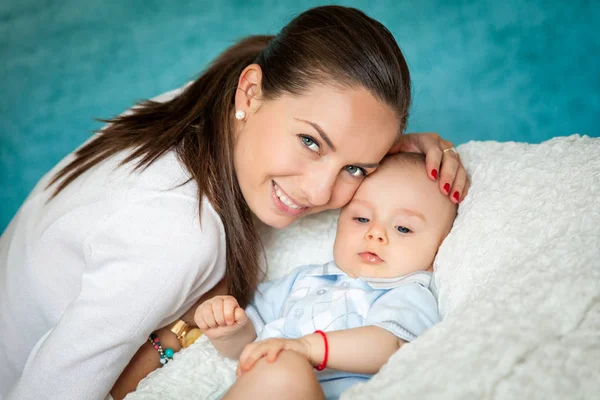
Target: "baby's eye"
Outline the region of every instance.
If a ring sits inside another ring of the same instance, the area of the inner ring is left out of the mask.
[[[362,168],[357,166],[349,165],[344,168],[353,176],[356,177],[363,177],[367,175],[366,171]]]
[[[361,217],[357,217],[353,219],[355,220],[362,224],[362,223],[366,223],[369,222],[369,219]]]
[[[401,233],[407,234],[411,232],[411,230],[403,226],[397,226],[396,229]]]
[[[311,151],[318,152],[320,148],[318,144],[314,139],[309,136],[304,135],[300,135],[300,137],[304,146],[310,149]]]

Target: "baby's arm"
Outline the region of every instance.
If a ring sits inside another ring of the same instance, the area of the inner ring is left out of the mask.
[[[376,326],[369,326],[357,328],[327,332],[328,352],[327,368],[342,370],[354,373],[372,374],[377,373],[393,353],[399,349],[405,342],[387,330]],[[325,340],[318,332],[295,339],[274,338],[252,343],[245,347],[241,355],[237,374],[240,375],[250,370],[261,358],[266,357],[267,362],[273,362],[281,351],[287,350],[295,352],[307,358],[308,362],[317,367],[324,361],[325,353]]]
[[[370,308],[363,327],[326,332],[329,350],[327,367],[356,373],[376,373],[387,361],[389,357],[405,343],[413,340],[440,320],[436,300],[430,290],[416,283],[392,290],[380,297]],[[274,361],[280,351],[291,350],[303,355],[312,365],[317,366],[323,362],[325,350],[324,339],[320,334],[314,333],[295,339],[271,339],[249,345],[244,350],[240,359],[239,374],[250,370],[259,359],[266,356],[269,361]]]
[[[405,343],[413,340],[440,320],[436,299],[429,289],[419,284],[414,283],[391,290],[379,298],[371,307],[366,318],[364,327],[338,331],[328,332],[329,352],[328,367],[356,373],[375,373],[386,363],[389,357]],[[319,335],[312,334],[304,337],[310,343],[311,353],[310,361],[314,365],[319,363],[323,360],[324,352],[324,339]]]
[[[377,326],[367,326],[363,327],[327,332],[328,354],[327,368],[362,374],[375,374],[402,345],[406,342],[385,329]],[[309,361],[313,366],[317,366],[323,362],[325,353],[324,339],[319,333],[303,336],[301,340],[305,341],[309,348]]]
[[[196,310],[194,319],[197,325],[209,339],[213,345],[221,355],[233,359],[238,359],[244,347],[256,339],[256,333],[253,324],[249,319],[234,297],[230,296],[216,296],[201,304]]]

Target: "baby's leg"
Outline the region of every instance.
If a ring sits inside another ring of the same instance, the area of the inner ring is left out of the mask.
[[[264,357],[249,371],[244,373],[233,385],[223,398],[224,400],[241,399],[283,399],[287,400],[298,399],[324,399],[324,395],[312,366],[305,358],[292,351],[282,351],[275,362],[269,364]]]

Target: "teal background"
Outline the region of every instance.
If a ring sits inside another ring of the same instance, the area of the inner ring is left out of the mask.
[[[196,76],[220,51],[244,35],[276,32],[301,10],[324,3],[317,1],[194,1],[4,0],[0,5],[0,232],[4,229],[38,179],[58,161],[82,142],[101,125],[92,118],[114,116],[140,100],[177,87]],[[591,1],[493,0],[467,1],[433,0],[407,1],[358,1],[339,2],[358,7],[387,26],[396,37],[410,65],[414,87],[414,101],[409,129],[416,131],[436,131],[457,144],[472,140],[484,140],[540,142],[552,137],[579,133],[597,136],[600,111],[599,35],[600,15],[598,5]]]

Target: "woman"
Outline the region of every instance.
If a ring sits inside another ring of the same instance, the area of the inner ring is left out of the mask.
[[[196,81],[167,103],[144,102],[128,114],[109,120],[111,124],[62,162],[39,182],[0,239],[0,281],[6,283],[0,293],[0,357],[0,394],[10,398],[103,399],[128,364],[127,369],[112,394],[119,398],[149,370],[138,350],[154,352],[151,369],[159,366],[159,353],[146,343],[154,330],[164,345],[177,340],[168,327],[187,312],[218,282],[245,307],[260,280],[259,267],[260,246],[255,220],[280,229],[305,215],[341,207],[349,201],[362,180],[390,150],[426,152],[428,173],[454,202],[462,200],[468,188],[466,173],[451,144],[434,134],[401,135],[406,125],[410,101],[410,81],[408,67],[393,37],[384,26],[355,9],[333,6],[310,9],[290,22],[277,36],[252,36],[227,49]]]

